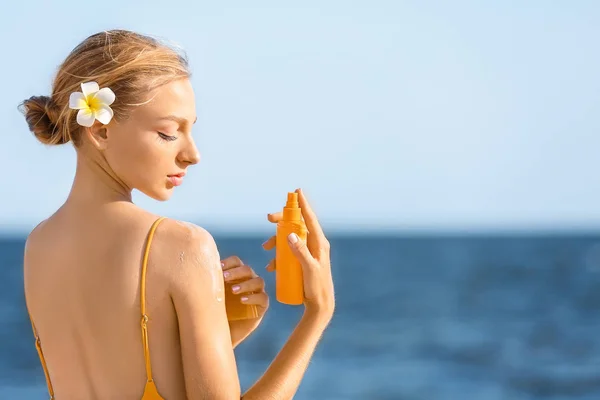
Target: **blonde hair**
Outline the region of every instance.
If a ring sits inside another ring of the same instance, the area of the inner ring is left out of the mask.
[[[81,91],[81,82],[96,81],[100,87],[109,87],[116,94],[116,100],[111,106],[114,112],[114,119],[118,121],[126,119],[132,108],[149,100],[148,93],[158,87],[177,79],[190,77],[188,62],[184,53],[153,38],[126,30],[113,30],[95,34],[87,38],[74,49],[60,66],[53,82],[51,96],[33,96],[21,103],[20,108],[24,114],[30,130],[43,144],[58,145],[73,141],[74,145],[80,145],[81,126],[76,123],[76,110],[69,109],[69,97],[72,92]]]

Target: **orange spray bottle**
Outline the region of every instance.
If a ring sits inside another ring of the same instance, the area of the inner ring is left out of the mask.
[[[276,298],[279,302],[290,305],[299,305],[303,304],[303,280],[302,267],[300,263],[293,254],[288,241],[288,235],[295,232],[303,242],[307,240],[307,230],[305,224],[302,219],[301,211],[298,201],[298,193],[294,192],[289,192],[287,196],[287,202],[283,210],[283,216],[281,221],[277,224],[276,233]]]

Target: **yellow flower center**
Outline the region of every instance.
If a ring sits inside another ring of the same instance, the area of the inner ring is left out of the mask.
[[[96,112],[100,110],[101,106],[101,102],[96,98],[92,95],[89,95],[86,99],[87,104],[90,110],[94,112]]]

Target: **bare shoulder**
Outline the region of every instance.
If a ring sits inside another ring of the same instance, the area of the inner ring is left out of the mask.
[[[43,278],[44,274],[40,275],[39,267],[45,265],[49,253],[55,251],[52,246],[54,242],[50,236],[51,232],[47,227],[48,220],[42,220],[28,235],[25,242],[23,257],[23,282],[25,294],[25,298],[28,306],[31,299],[31,295],[36,292],[37,285],[41,282],[46,282]]]
[[[178,243],[183,246],[191,246],[196,248],[199,243],[204,248],[216,248],[216,245],[211,234],[204,228],[192,223],[169,218],[167,218],[161,223],[162,235],[173,244]]]
[[[201,288],[211,291],[223,290],[216,280],[219,278],[222,282],[222,271],[220,263],[220,258],[216,243],[212,235],[204,228],[192,223],[171,219],[165,219],[162,223],[156,239],[160,244],[160,257],[163,263],[170,265],[170,285],[173,292],[192,290],[196,291]],[[193,284],[193,288],[188,287]]]
[[[29,233],[26,239],[24,250],[25,260],[25,265],[27,265],[27,260],[35,256],[35,254],[40,252],[42,244],[47,243],[45,239],[45,227],[48,220],[43,220]]]

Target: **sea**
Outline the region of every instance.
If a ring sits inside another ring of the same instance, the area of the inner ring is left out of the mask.
[[[325,332],[294,399],[303,400],[459,400],[600,399],[600,232],[596,234],[464,234],[424,235],[394,234],[347,234],[330,236],[337,309],[329,328]],[[24,237],[3,236],[0,244],[0,399],[48,399],[44,377],[36,351],[24,303],[22,269]],[[242,387],[246,389],[261,376],[287,339],[301,315],[302,307],[286,306],[273,300],[261,327],[235,350]],[[268,293],[274,294],[274,275],[263,270],[272,255],[260,248],[265,236],[216,235],[221,256],[238,255],[265,277]]]

